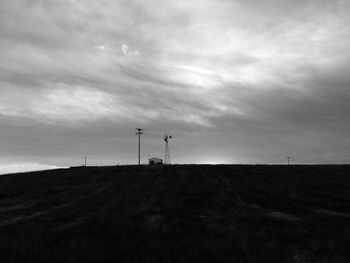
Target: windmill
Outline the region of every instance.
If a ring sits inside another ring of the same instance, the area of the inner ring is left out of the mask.
[[[170,138],[171,140],[172,136],[173,135],[169,135],[165,134],[164,139],[164,140],[166,144],[165,149],[164,164],[171,164],[170,157],[169,147],[168,142]]]

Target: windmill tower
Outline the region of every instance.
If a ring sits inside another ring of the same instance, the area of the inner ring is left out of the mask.
[[[170,157],[169,147],[168,142],[170,138],[171,140],[172,136],[170,135],[165,134],[164,139],[164,140],[166,144],[165,149],[164,164],[171,164]]]

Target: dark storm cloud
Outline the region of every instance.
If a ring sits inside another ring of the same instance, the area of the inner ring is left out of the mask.
[[[0,2],[0,127],[0,141],[4,147],[2,163],[15,162],[37,162],[60,166],[88,152],[96,162],[132,161],[133,129],[140,125],[146,130],[144,159],[149,154],[161,155],[161,134],[170,131],[176,135],[177,143],[174,147],[174,159],[179,162],[282,162],[285,155],[296,154],[301,162],[347,162],[350,143],[346,135],[349,129],[349,65],[350,61],[349,4],[345,1],[296,1],[286,0],[210,1],[206,0],[184,1],[35,1],[15,0]]]

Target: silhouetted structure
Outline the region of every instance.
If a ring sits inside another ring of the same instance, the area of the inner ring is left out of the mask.
[[[140,165],[140,135],[143,134],[143,129],[139,128],[136,128],[137,132],[136,133],[138,136],[138,165]]]
[[[163,164],[163,160],[159,158],[155,157],[150,158],[148,160],[148,164],[151,165],[161,165]]]
[[[165,164],[171,164],[170,157],[169,147],[168,144],[168,140],[172,138],[172,137],[170,134],[169,136],[166,134],[165,133],[164,140],[166,144],[165,150],[164,163]]]

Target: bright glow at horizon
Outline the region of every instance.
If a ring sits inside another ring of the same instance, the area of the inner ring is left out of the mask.
[[[34,163],[13,163],[15,164],[1,165],[0,166],[0,175],[16,173],[27,172],[37,171],[46,170],[56,169],[61,168],[66,168],[64,167],[59,167],[47,165],[40,164]]]
[[[138,160],[135,148],[134,127],[145,128],[142,147],[144,163],[148,155],[163,157],[162,135],[170,131],[174,136],[170,154],[175,163],[203,163],[209,155],[215,162],[223,157],[226,163],[283,163],[286,155],[291,155],[295,162],[311,163],[349,163],[350,141],[348,137],[350,126],[350,78],[349,74],[350,56],[350,2],[346,0],[224,0],[220,1],[202,0],[187,1],[181,0],[80,1],[76,0],[50,1],[13,0],[0,2],[0,163],[40,163],[51,166],[66,166],[80,163],[83,156],[88,155],[92,164],[134,163]]]

